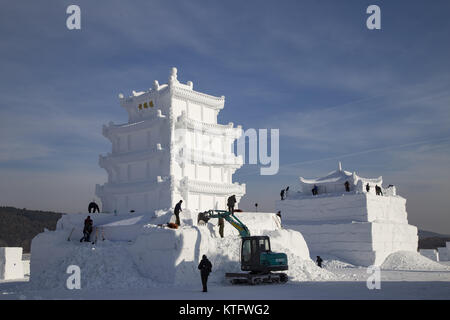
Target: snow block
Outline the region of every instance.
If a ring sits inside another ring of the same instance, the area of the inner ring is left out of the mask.
[[[24,278],[24,273],[22,259],[22,253],[23,249],[20,247],[0,247],[0,279],[5,280],[20,279]]]
[[[202,255],[206,254],[214,266],[209,281],[213,283],[223,283],[225,272],[240,272],[240,251],[241,239],[236,230],[229,224],[225,224],[225,238],[220,237],[216,218],[211,220],[206,225],[200,226],[183,224],[179,229],[170,229],[157,225],[172,216],[169,212],[156,218],[152,216],[130,217],[107,215],[91,215],[94,221],[94,226],[105,228],[105,241],[99,239],[95,245],[86,242],[80,243],[77,235],[70,241],[66,240],[74,225],[82,223],[86,215],[65,215],[59,220],[55,231],[47,231],[36,236],[32,241],[31,256],[31,285],[41,288],[64,288],[69,276],[66,272],[68,265],[78,265],[81,270],[81,289],[114,288],[137,288],[164,284],[177,286],[200,285],[200,276],[197,267]],[[287,253],[289,265],[288,274],[293,281],[312,280],[329,280],[334,278],[333,274],[316,266],[309,258],[309,250],[303,237],[299,232],[280,228],[279,218],[273,213],[255,213],[245,212],[236,214],[241,221],[247,225],[253,235],[270,235],[273,251]],[[193,218],[188,211],[181,214]]]
[[[287,220],[315,222],[344,222],[358,221],[361,222],[370,222],[378,220],[385,220],[400,223],[407,223],[406,203],[406,199],[399,196],[379,196],[368,193],[347,193],[342,195],[330,194],[326,194],[315,196],[309,196],[296,199],[288,199],[276,202],[276,208],[282,212],[283,220]]]
[[[450,260],[450,242],[446,242],[446,250],[447,248],[446,252],[446,256],[447,260]]]
[[[450,257],[449,256],[447,247],[439,247],[437,248],[439,257],[439,261],[449,261],[450,259],[449,259]]]
[[[420,248],[419,253],[425,257],[429,258],[431,260],[436,261],[440,261],[439,258],[439,256],[437,250],[433,249],[421,249]]]
[[[417,228],[414,226],[384,222],[376,222],[356,223],[345,224],[312,224],[308,225],[302,224],[295,225],[289,224],[289,228],[299,231],[304,237],[307,243],[312,256],[321,255],[330,255],[338,257],[354,265],[366,266],[373,265],[380,265],[390,253],[401,250],[407,250],[416,251],[418,238],[417,235]]]
[[[417,228],[408,224],[406,208],[406,199],[396,195],[380,196],[372,193],[358,192],[347,192],[343,194],[333,193],[312,196],[300,194],[292,196],[287,199],[276,203],[277,209],[281,211],[283,225],[287,227],[301,232],[305,239],[312,255],[332,255],[354,265],[367,266],[375,264],[380,265],[388,255],[394,252],[403,250],[416,252],[418,243]]]

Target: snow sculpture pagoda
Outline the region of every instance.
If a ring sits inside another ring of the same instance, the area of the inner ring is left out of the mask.
[[[233,127],[233,122],[226,125],[217,124],[218,113],[224,106],[225,98],[212,96],[193,90],[193,84],[190,80],[184,85],[177,80],[177,69],[173,67],[168,83],[161,85],[155,80],[152,88],[144,92],[135,92],[129,97],[119,96],[121,106],[128,112],[128,123],[118,125],[111,123],[103,128],[103,135],[112,142],[112,152],[100,157],[98,164],[107,171],[108,181],[103,185],[96,185],[96,194],[101,199],[104,212],[153,212],[174,207],[179,200],[183,199],[183,207],[192,210],[225,209],[227,197],[234,194],[238,201],[245,193],[245,184],[232,183],[232,174],[243,165],[242,157],[234,154],[233,143],[242,133],[242,127]]]
[[[323,177],[316,179],[306,179],[300,176],[300,190],[296,193],[290,193],[285,200],[277,202],[277,209],[281,211],[284,226],[301,232],[305,239],[312,255],[333,256],[356,265],[368,266],[373,264],[380,265],[390,253],[401,250],[412,251],[417,251],[418,239],[416,227],[408,224],[406,208],[406,199],[396,194],[395,186],[383,187],[382,177],[370,179],[360,177],[354,172],[345,171],[339,162],[338,169]],[[317,186],[317,194],[313,195],[313,188]],[[376,186],[380,188],[377,195]]]

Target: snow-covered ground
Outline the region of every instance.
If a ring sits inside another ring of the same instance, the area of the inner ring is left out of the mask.
[[[314,281],[296,282],[292,281],[282,285],[261,285],[257,286],[241,285],[228,285],[210,284],[208,293],[201,292],[200,276],[198,279],[198,286],[172,286],[156,285],[152,287],[137,289],[105,290],[47,290],[31,288],[27,278],[20,281],[6,281],[0,282],[0,299],[124,299],[205,300],[209,299],[228,300],[259,300],[324,299],[450,299],[450,271],[381,270],[381,289],[369,290],[366,285],[368,275],[365,267],[356,267],[343,263],[334,261],[333,266],[326,269],[335,275],[335,279],[331,281]],[[450,262],[440,263],[443,267],[450,267]]]
[[[214,299],[230,300],[313,299],[450,299],[450,263],[438,263],[411,251],[399,251],[389,255],[380,268],[381,289],[369,290],[365,282],[371,275],[367,273],[367,268],[355,266],[336,257],[323,255],[323,269],[319,268],[310,257],[310,253],[301,233],[281,227],[278,217],[272,213],[241,213],[237,214],[254,235],[269,235],[273,251],[286,253],[289,261],[289,282],[285,284],[252,286],[248,285],[231,285],[224,279],[225,272],[240,272],[240,238],[234,228],[226,227],[224,239],[218,235],[216,221],[200,226],[193,223],[195,217],[185,214],[182,227],[176,230],[158,227],[158,223],[171,220],[171,212],[155,217],[141,215],[125,216],[95,215],[95,225],[102,230],[97,243],[80,243],[80,227],[85,215],[66,215],[59,221],[55,231],[46,231],[33,238],[31,260],[31,281],[27,278],[17,281],[0,281],[0,299],[174,299],[191,300]],[[213,271],[210,277],[208,294],[201,292],[201,284],[197,265],[202,254],[207,254],[213,265]],[[81,289],[66,290],[66,281],[70,275],[66,273],[67,266],[80,266]],[[74,238],[68,241],[69,234]]]

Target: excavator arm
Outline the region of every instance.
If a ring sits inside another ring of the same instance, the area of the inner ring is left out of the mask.
[[[198,215],[198,221],[204,221],[206,224],[210,218],[222,218],[226,220],[228,222],[236,229],[237,229],[241,237],[248,237],[250,236],[250,232],[246,225],[239,220],[236,216],[232,214],[228,211],[222,210],[209,210],[204,212],[200,212]]]

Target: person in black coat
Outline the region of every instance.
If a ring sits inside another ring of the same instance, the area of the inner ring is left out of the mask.
[[[316,261],[318,266],[321,268],[322,268],[322,263],[323,261],[321,257],[319,256],[318,255]]]
[[[84,241],[89,242],[90,240],[90,236],[92,232],[93,226],[93,220],[92,220],[89,215],[85,220],[84,222],[83,235],[84,235],[80,240],[81,243],[84,239]]]
[[[376,195],[381,195],[382,196],[383,195],[382,192],[381,186],[380,188],[377,184],[375,187]]]
[[[182,212],[181,205],[183,201],[181,199],[176,205],[174,209],[174,214],[176,218],[176,222],[175,223],[179,226],[181,225],[180,221],[179,214],[181,210]]]
[[[230,196],[227,200],[227,203],[228,211],[232,214],[234,215],[234,208],[235,204],[237,201],[235,195]]]
[[[92,213],[98,212],[98,213],[100,212],[99,207],[95,202],[96,201],[93,201],[89,203],[88,207],[88,211],[90,214],[92,210]]]
[[[201,279],[203,288],[203,292],[207,292],[207,285],[208,277],[210,273],[212,270],[212,266],[211,262],[207,259],[206,255],[203,255],[202,259],[199,265],[198,264],[198,268],[200,271],[201,275]]]
[[[219,229],[219,233],[222,239],[224,236],[224,218],[220,217],[219,216],[218,223]]]
[[[285,189],[282,189],[280,193],[281,200],[284,200],[285,193]]]

